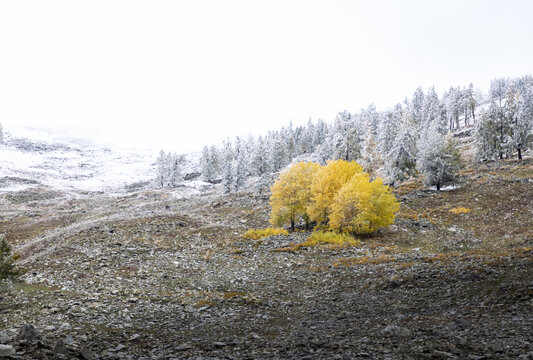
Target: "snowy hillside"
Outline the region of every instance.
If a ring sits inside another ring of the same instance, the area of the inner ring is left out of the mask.
[[[127,185],[139,182],[149,181],[152,177],[155,154],[151,151],[110,147],[96,144],[82,139],[66,138],[48,131],[19,127],[21,128],[6,128],[4,143],[0,145],[0,192],[15,191],[39,184],[66,190],[91,191],[100,191],[123,188]]]

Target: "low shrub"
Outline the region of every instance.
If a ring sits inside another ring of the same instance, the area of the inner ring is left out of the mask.
[[[267,228],[263,229],[250,229],[242,236],[244,239],[248,239],[257,240],[265,238],[276,235],[288,235],[288,231],[284,229],[278,228]]]
[[[18,279],[20,275],[24,273],[23,269],[16,267],[14,263],[14,258],[11,254],[11,247],[7,241],[5,234],[0,234],[0,285],[7,281],[13,281]]]
[[[340,233],[329,231],[317,231],[312,233],[310,237],[306,240],[305,245],[310,246],[323,244],[346,245],[353,245],[355,246],[361,244],[359,240],[345,233]]]
[[[448,211],[454,214],[461,214],[470,213],[472,209],[463,207],[459,207],[457,208],[453,208]]]

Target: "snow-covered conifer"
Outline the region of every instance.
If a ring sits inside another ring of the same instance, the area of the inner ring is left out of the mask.
[[[393,184],[399,181],[405,180],[415,174],[416,160],[416,143],[417,139],[415,122],[410,112],[406,111],[402,114],[401,122],[396,136],[393,142],[390,150],[386,157],[385,166],[385,174],[388,181]]]
[[[234,172],[233,168],[234,150],[232,145],[229,140],[224,142],[221,157],[221,162],[222,182],[224,190],[227,193],[231,192],[234,187]]]
[[[449,134],[444,138],[440,132],[438,124],[435,122],[424,132],[420,139],[419,144],[417,164],[417,168],[424,176],[424,183],[428,186],[435,186],[438,191],[443,186],[456,181],[457,174],[461,166],[461,162],[460,155],[455,142],[451,134]]]
[[[508,86],[507,97],[505,107],[505,116],[508,123],[509,131],[505,140],[505,146],[506,152],[509,156],[516,150],[518,159],[522,159],[523,152],[531,147],[533,140],[533,82],[528,82],[528,78],[525,77],[518,80],[515,86]]]
[[[414,93],[413,96],[411,103],[411,108],[413,119],[414,122],[417,128],[419,127],[422,121],[424,101],[425,96],[423,91],[421,87],[418,87]]]
[[[167,166],[166,159],[167,157],[164,151],[165,150],[161,150],[156,162],[156,166],[157,166],[156,172],[155,185],[161,187],[165,186],[166,175],[167,171]]]

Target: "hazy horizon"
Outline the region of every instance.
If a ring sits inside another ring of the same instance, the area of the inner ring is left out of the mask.
[[[433,1],[378,1],[370,3],[353,1],[206,1],[195,2],[90,1],[0,2],[0,43],[4,56],[0,57],[0,122],[7,128],[20,125],[54,129],[69,135],[152,149],[162,148],[183,153],[200,150],[204,145],[217,144],[226,137],[256,135],[285,126],[292,120],[295,125],[305,124],[309,118],[331,121],[338,112],[345,110],[356,112],[372,103],[382,109],[388,108],[410,96],[418,86],[435,87],[439,95],[451,86],[471,84],[485,92],[493,78],[519,76],[531,73],[533,27],[530,21],[533,3],[526,1]]]

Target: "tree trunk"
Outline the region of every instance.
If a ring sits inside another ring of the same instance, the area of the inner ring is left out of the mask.
[[[441,185],[439,181],[436,185],[437,192],[438,191],[440,191]]]
[[[294,232],[295,230],[295,223],[293,219],[291,219],[291,231]]]
[[[518,159],[521,160],[522,158],[521,148],[519,146],[518,151]]]

